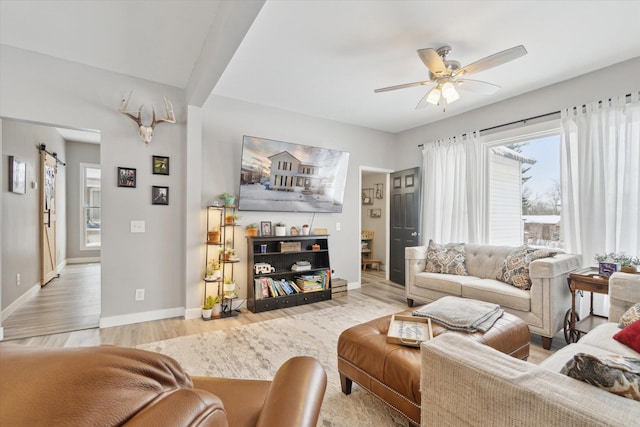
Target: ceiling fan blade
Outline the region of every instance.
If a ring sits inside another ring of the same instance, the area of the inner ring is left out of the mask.
[[[429,70],[435,75],[442,74],[446,72],[446,66],[441,58],[438,54],[436,50],[432,48],[418,49],[417,52],[420,58]]]
[[[454,73],[454,76],[458,76],[471,74],[483,71],[487,69],[495,67],[518,58],[527,54],[527,51],[523,45],[519,45],[494,54],[486,57],[461,68]]]
[[[383,88],[375,89],[373,93],[377,93],[395,90],[412,87],[416,86],[425,85],[433,83],[432,81],[428,80],[427,81],[423,81],[392,86]]]
[[[501,88],[500,86],[487,82],[483,81],[467,79],[455,79],[456,88],[467,91],[487,95],[493,94]]]

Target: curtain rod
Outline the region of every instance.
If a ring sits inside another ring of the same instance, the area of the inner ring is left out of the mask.
[[[561,112],[560,110],[556,111],[531,117],[514,121],[507,123],[486,128],[479,131],[479,133],[485,132],[516,124],[521,123],[525,123],[528,121],[534,120],[554,115],[560,114]],[[631,94],[626,94],[625,97],[627,102],[629,102],[631,98]],[[419,144],[418,147],[423,147],[425,144]],[[597,102],[600,104],[604,101],[601,100]],[[582,107],[584,108],[587,106],[583,103]],[[466,133],[461,135],[466,137]],[[609,97],[609,102],[611,99]]]
[[[55,152],[51,152],[47,150],[46,149],[46,145],[44,144],[39,144],[41,145],[36,145],[36,147],[40,152],[43,151],[48,154],[54,157],[56,161],[56,163],[61,164],[66,167],[66,163],[59,159],[58,160],[57,153]]]

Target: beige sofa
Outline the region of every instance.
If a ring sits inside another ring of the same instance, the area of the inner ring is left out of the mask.
[[[609,292],[611,304],[608,323],[598,326],[577,342],[561,349],[538,365],[510,357],[489,347],[461,338],[454,334],[445,334],[423,345],[421,349],[421,425],[426,426],[601,426],[631,426],[640,424],[640,403],[617,395],[559,373],[561,368],[578,352],[597,355],[612,354],[640,357],[639,353],[613,339],[612,335],[619,330],[618,323],[620,316],[633,304],[640,301],[640,276],[616,272],[610,280]]]
[[[468,276],[425,272],[427,246],[409,247],[405,248],[405,289],[408,306],[413,306],[414,300],[427,303],[448,295],[475,299],[500,304],[504,310],[519,317],[528,324],[531,332],[542,336],[544,349],[550,349],[552,337],[563,327],[565,313],[571,306],[570,292],[567,283],[567,274],[581,266],[581,256],[561,253],[553,257],[536,260],[530,264],[530,274],[532,285],[530,290],[522,290],[496,279],[506,257],[516,247],[470,244],[465,244],[465,264]]]

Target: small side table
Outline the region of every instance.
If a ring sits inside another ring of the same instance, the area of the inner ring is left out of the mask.
[[[591,268],[586,268],[569,274],[567,279],[569,288],[571,293],[572,305],[565,315],[564,324],[564,335],[567,343],[573,343],[578,341],[581,335],[586,333],[597,326],[608,321],[607,317],[599,315],[593,314],[593,303],[594,293],[608,294],[609,277],[598,274],[598,270]],[[588,316],[581,320],[576,310],[575,301],[576,291],[582,296],[584,291],[590,292],[590,311]]]

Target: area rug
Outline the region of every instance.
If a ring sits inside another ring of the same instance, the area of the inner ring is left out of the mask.
[[[303,355],[316,357],[326,370],[328,383],[318,423],[321,427],[354,426],[406,426],[407,422],[403,417],[354,383],[352,393],[347,396],[341,392],[337,363],[337,342],[340,332],[352,326],[385,315],[400,311],[397,307],[373,299],[365,306],[344,305],[228,329],[140,345],[136,348],[158,352],[175,358],[189,374],[195,376],[213,376],[252,379],[271,379],[277,370],[285,361],[294,356]]]

